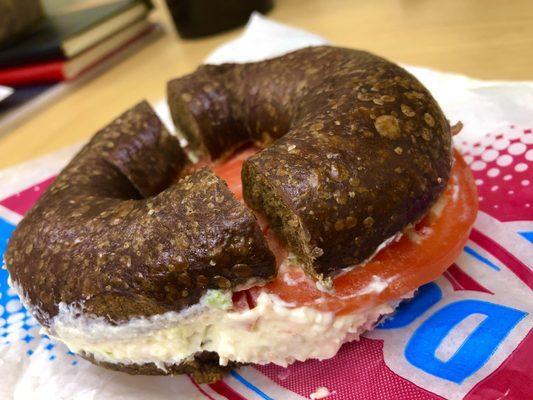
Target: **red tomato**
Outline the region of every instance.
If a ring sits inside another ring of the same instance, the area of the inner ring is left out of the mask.
[[[280,269],[276,278],[264,287],[251,290],[255,298],[261,291],[276,295],[292,307],[307,306],[324,311],[331,311],[340,315],[365,309],[381,303],[396,299],[433,280],[447,269],[460,254],[467,240],[477,213],[477,193],[471,172],[459,153],[455,152],[455,160],[448,185],[439,202],[416,227],[408,231],[397,241],[390,244],[368,262],[340,274],[333,279],[333,290],[326,292],[317,288],[316,283],[297,266],[290,266]],[[215,170],[221,178],[225,179],[238,198],[242,199],[242,186],[240,180],[240,168],[243,161],[257,150],[253,149],[239,154],[226,164],[215,166]],[[264,230],[280,265],[286,253],[266,227]]]
[[[255,147],[249,147],[242,151],[234,155],[234,156],[222,163],[215,163],[212,167],[214,172],[227,183],[229,188],[238,200],[242,200],[242,193],[241,170],[243,161],[256,153],[259,149]]]

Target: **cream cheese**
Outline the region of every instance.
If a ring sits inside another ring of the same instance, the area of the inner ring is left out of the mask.
[[[275,296],[264,292],[259,295],[256,307],[245,311],[227,310],[231,300],[231,292],[209,291],[198,304],[180,312],[169,312],[147,318],[137,318],[118,325],[113,325],[100,318],[81,317],[79,308],[62,304],[47,333],[65,343],[74,352],[85,352],[93,354],[96,360],[116,363],[133,364],[154,363],[164,371],[166,365],[180,363],[203,351],[213,351],[219,354],[221,366],[231,361],[260,364],[273,363],[282,366],[312,358],[321,360],[333,357],[343,343],[357,339],[362,332],[372,328],[381,316],[392,313],[398,302],[383,303],[361,312],[338,316],[331,312],[318,311],[309,307],[291,307]]]

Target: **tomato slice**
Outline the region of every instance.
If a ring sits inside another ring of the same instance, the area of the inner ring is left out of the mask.
[[[259,149],[255,147],[249,147],[237,153],[234,156],[222,163],[219,162],[212,165],[212,168],[216,175],[217,175],[227,183],[229,188],[238,200],[243,200],[242,190],[241,171],[243,161],[256,153]]]
[[[417,226],[406,231],[400,239],[389,244],[375,255],[369,262],[341,273],[333,279],[333,289],[329,291],[320,290],[312,279],[305,275],[301,268],[288,262],[283,263],[276,278],[264,287],[249,289],[255,298],[262,290],[277,296],[291,307],[308,306],[321,311],[329,311],[340,315],[363,310],[388,301],[398,299],[440,275],[456,260],[466,243],[477,213],[477,192],[471,172],[459,152],[454,152],[455,160],[448,185],[437,203]],[[238,155],[227,163],[215,166],[215,171],[227,182],[238,198],[242,199],[242,186],[240,180],[240,168],[243,161],[257,150],[251,149]],[[284,251],[277,243],[271,232],[265,227],[265,232],[279,263],[285,258]]]

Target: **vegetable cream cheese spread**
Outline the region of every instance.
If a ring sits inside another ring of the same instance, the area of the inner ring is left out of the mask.
[[[231,361],[261,364],[272,362],[284,367],[297,360],[305,360],[310,358],[325,359],[333,357],[343,343],[357,339],[361,333],[373,327],[380,317],[393,311],[398,301],[378,305],[365,311],[338,316],[331,312],[322,312],[309,307],[290,307],[275,296],[264,292],[259,295],[255,308],[239,311],[233,310],[231,292],[209,290],[199,303],[179,313],[171,312],[147,318],[135,318],[123,324],[113,325],[102,319],[92,319],[85,316],[79,317],[79,311],[62,303],[59,313],[47,333],[65,342],[72,351],[92,353],[96,360],[132,364],[139,364],[153,362],[160,368],[189,359],[197,352],[212,351],[219,354],[221,366]]]

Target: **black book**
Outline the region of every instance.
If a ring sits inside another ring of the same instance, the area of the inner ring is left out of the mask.
[[[56,16],[51,16],[42,20],[36,29],[16,43],[0,50],[0,67],[14,66],[26,63],[70,58],[79,54],[102,40],[141,19],[145,18],[150,8],[150,2],[141,0],[123,0]]]

